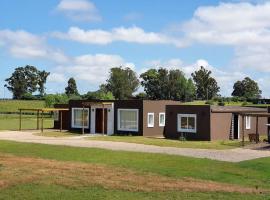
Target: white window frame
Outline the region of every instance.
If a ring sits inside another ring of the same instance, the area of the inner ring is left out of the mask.
[[[117,130],[122,131],[138,132],[139,126],[139,110],[137,109],[118,109],[117,112]],[[137,127],[136,129],[130,129],[120,128],[120,111],[135,111],[137,115],[137,120],[136,118],[137,124],[136,123]]]
[[[177,128],[178,132],[182,132],[195,133],[197,132],[197,115],[195,114],[178,114],[177,117]],[[195,128],[193,129],[182,129],[181,126],[181,119],[182,117],[195,118],[194,120],[195,124]]]
[[[164,127],[166,122],[166,119],[165,112],[161,112],[160,114],[159,112],[159,125],[160,127]],[[161,115],[164,115],[164,123],[161,123],[161,119],[160,121],[161,118]]]
[[[251,116],[245,116],[245,129],[247,130],[251,129]]]
[[[85,109],[81,108],[75,107],[77,108],[72,108],[72,128],[89,128],[89,108],[83,108]],[[83,110],[87,111],[88,115],[88,121],[87,125],[82,126],[78,126],[74,124],[74,110]]]
[[[154,113],[147,113],[147,127],[149,128],[153,128],[155,123],[155,118]],[[152,116],[153,116],[153,124],[150,124],[149,121],[149,117]]]

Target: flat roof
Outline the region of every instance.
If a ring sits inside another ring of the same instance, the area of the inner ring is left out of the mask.
[[[267,112],[267,108],[248,107],[240,106],[211,106],[210,109],[211,107],[211,112],[229,113],[233,112],[240,113],[246,112],[247,113],[251,113],[255,112],[259,113],[263,112]]]

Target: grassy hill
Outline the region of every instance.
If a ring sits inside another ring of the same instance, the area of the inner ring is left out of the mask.
[[[21,108],[43,108],[45,107],[45,103],[44,101],[32,100],[0,100],[0,112],[18,112],[18,109]]]

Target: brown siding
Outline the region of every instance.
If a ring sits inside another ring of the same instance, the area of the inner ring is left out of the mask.
[[[175,101],[163,100],[158,100],[154,101],[148,100],[144,100],[143,103],[143,136],[152,137],[164,137],[164,128],[166,127],[160,127],[159,124],[159,113],[165,113],[166,109],[166,105],[180,105],[180,102]],[[154,113],[154,127],[148,127],[148,121],[147,119],[148,113]],[[165,116],[165,120],[166,122],[166,118]]]
[[[142,137],[143,133],[143,100],[116,100],[114,106],[114,127],[115,133],[120,134],[124,134],[141,135]],[[129,131],[122,131],[118,130],[118,125],[117,127],[118,121],[118,109],[138,109],[139,111],[139,117],[138,115],[139,121],[139,128],[137,132]]]
[[[258,131],[260,135],[266,135],[267,133],[267,125],[266,127],[267,121],[267,117],[259,117],[258,120]],[[251,125],[250,129],[246,129],[246,127],[243,128],[245,128],[244,131],[245,129],[245,134],[256,133],[256,117],[251,117]]]
[[[231,123],[232,117],[232,113],[211,113],[211,140],[228,140],[230,135]]]
[[[166,122],[165,133],[165,137],[170,138],[179,138],[181,134],[177,130],[177,115],[180,114],[196,114],[197,116],[197,132],[195,133],[183,133],[187,140],[203,140],[208,141],[211,139],[210,136],[210,106],[206,105],[205,106],[195,105],[169,105],[167,106],[166,107]]]

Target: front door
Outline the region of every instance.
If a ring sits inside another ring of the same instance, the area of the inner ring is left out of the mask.
[[[98,133],[103,133],[103,119],[104,121],[104,134],[107,134],[107,108],[104,109],[104,118],[103,115],[103,109],[101,108],[96,108],[95,124],[95,130],[96,128],[95,132]]]

